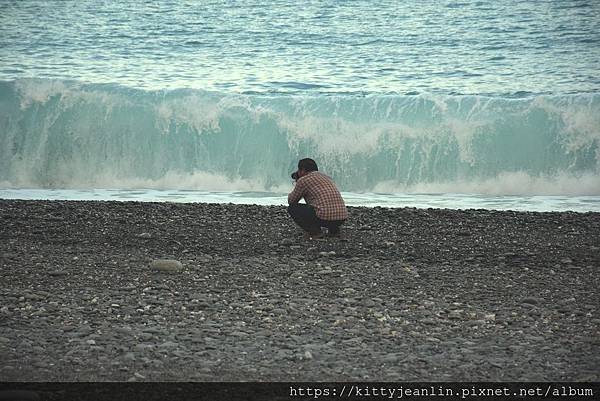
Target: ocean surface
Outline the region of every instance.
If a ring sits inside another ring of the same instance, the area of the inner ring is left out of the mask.
[[[95,199],[282,204],[293,183],[289,176],[300,158],[313,157],[322,171],[332,176],[351,205],[546,210],[600,211],[600,1],[539,0],[465,1],[176,1],[0,1],[0,198],[45,199]]]

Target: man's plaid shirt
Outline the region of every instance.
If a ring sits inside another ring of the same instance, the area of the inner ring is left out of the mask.
[[[288,204],[296,204],[301,198],[305,199],[306,203],[314,207],[317,217],[323,220],[333,221],[334,220],[346,220],[348,216],[347,209],[340,193],[330,177],[317,171],[313,171],[297,180],[294,190],[288,196]]]

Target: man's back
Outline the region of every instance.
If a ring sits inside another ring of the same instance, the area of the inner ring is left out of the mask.
[[[301,198],[305,199],[306,203],[314,207],[317,217],[323,220],[335,221],[340,220],[346,220],[348,216],[345,204],[340,193],[332,179],[326,175],[317,171],[313,171],[298,179],[295,189],[288,195],[288,201],[290,204],[297,203]]]

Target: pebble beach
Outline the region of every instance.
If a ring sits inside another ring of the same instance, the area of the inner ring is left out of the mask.
[[[304,239],[283,207],[223,204],[77,201],[0,201],[0,381],[548,381],[600,381],[600,213],[587,213],[351,207],[342,238]]]

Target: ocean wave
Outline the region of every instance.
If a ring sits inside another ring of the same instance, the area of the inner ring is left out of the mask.
[[[332,176],[344,191],[429,191],[505,194],[600,194],[600,95],[592,93],[555,96],[543,95],[516,97],[424,94],[402,95],[276,96],[229,94],[188,89],[149,91],[113,85],[54,80],[23,79],[0,83],[0,181],[2,186],[53,188],[94,187],[100,188],[133,187],[260,191],[286,188],[290,186],[289,175],[300,157],[313,157],[324,171]]]

